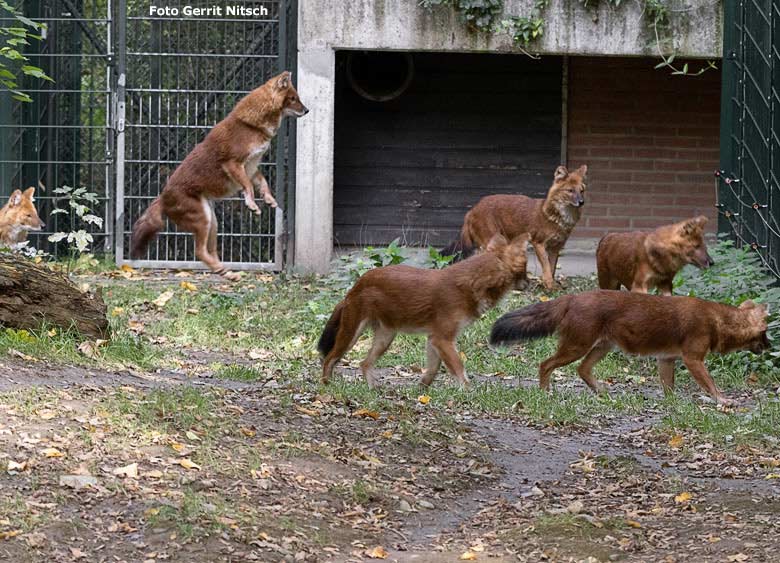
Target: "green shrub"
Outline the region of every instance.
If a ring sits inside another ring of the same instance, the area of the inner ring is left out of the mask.
[[[780,368],[780,314],[780,288],[777,280],[764,268],[759,256],[749,247],[737,247],[733,241],[722,236],[717,245],[710,247],[709,251],[714,260],[714,265],[704,271],[691,266],[685,267],[676,277],[674,283],[674,294],[679,295],[686,295],[714,301],[737,305],[749,299],[768,304],[770,314],[768,336],[772,344],[771,349],[759,357],[746,352],[723,356],[721,364],[724,369],[733,370],[743,368],[754,371],[766,373]]]

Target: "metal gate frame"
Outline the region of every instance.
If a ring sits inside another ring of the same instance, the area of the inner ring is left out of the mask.
[[[780,279],[780,28],[780,0],[735,0],[724,3],[724,35],[721,112],[721,163],[718,178],[719,231],[732,233],[739,243],[749,245],[757,252],[765,266]]]
[[[184,260],[158,259],[130,260],[126,255],[125,245],[128,234],[128,211],[126,204],[128,179],[126,166],[128,150],[126,133],[134,125],[128,122],[128,99],[132,93],[129,83],[127,25],[132,18],[127,12],[127,0],[115,0],[116,69],[112,88],[115,120],[114,124],[116,140],[116,189],[115,214],[113,226],[115,234],[114,245],[116,263],[140,267],[188,269],[202,269],[206,266],[196,259]],[[293,216],[294,204],[294,169],[295,127],[294,120],[285,119],[277,134],[275,159],[260,166],[273,166],[274,175],[275,195],[280,204],[271,218],[273,226],[273,260],[261,262],[227,260],[223,263],[231,269],[244,270],[281,270],[292,255],[291,229],[294,224]],[[264,4],[278,3],[278,35],[276,39],[278,47],[276,71],[286,68],[295,72],[296,51],[294,47],[297,15],[297,2],[293,0],[275,0]],[[129,53],[133,55],[143,54],[162,57],[166,54],[162,50],[156,53]],[[164,232],[163,236],[176,233]],[[256,234],[262,238],[269,235]],[[225,117],[226,111],[217,121]],[[188,146],[187,153],[194,147]],[[257,56],[270,57],[265,54]]]

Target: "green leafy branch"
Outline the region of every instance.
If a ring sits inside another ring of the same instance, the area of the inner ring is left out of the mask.
[[[30,44],[29,39],[42,40],[42,34],[46,28],[44,24],[38,23],[25,17],[5,0],[0,0],[0,13],[7,12],[19,24],[8,27],[0,27],[0,77],[0,90],[10,91],[14,99],[25,102],[32,102],[31,96],[19,90],[18,73],[49,81],[53,81],[41,68],[28,64],[29,60],[22,52],[23,47]]]
[[[527,48],[530,44],[543,36],[545,22],[543,16],[543,12],[549,4],[549,0],[537,0],[529,14],[522,16],[511,16],[503,20],[499,29],[509,35],[514,45]]]
[[[73,219],[77,219],[86,225],[94,225],[101,229],[104,219],[91,213],[86,203],[98,204],[99,200],[97,194],[88,191],[86,187],[74,188],[67,186],[63,186],[54,190],[55,194],[61,194],[60,199],[66,201],[68,209],[57,207],[51,211],[51,215],[62,214],[69,214]],[[66,232],[57,232],[48,237],[49,242],[56,243],[66,239],[71,249],[82,253],[88,250],[89,246],[93,241],[92,235],[83,228]]]
[[[503,9],[503,0],[420,0],[420,5],[428,9],[439,6],[451,6],[459,16],[461,20],[471,30],[476,31],[489,32],[493,30],[495,22],[500,15]]]

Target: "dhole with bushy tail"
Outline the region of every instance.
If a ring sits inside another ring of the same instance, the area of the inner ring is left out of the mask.
[[[546,289],[551,290],[554,285],[554,275],[559,255],[579,219],[585,200],[587,166],[583,165],[572,173],[564,166],[559,166],[554,173],[554,180],[545,199],[536,199],[521,195],[493,195],[484,197],[466,214],[459,240],[442,250],[442,254],[466,257],[485,246],[494,235],[501,234],[510,240],[527,233],[542,268],[542,281]]]
[[[662,226],[650,232],[610,233],[602,238],[597,248],[597,266],[599,285],[600,289],[619,289],[621,285],[632,291],[645,293],[657,287],[663,294],[671,296],[674,276],[686,265],[691,264],[701,269],[706,269],[714,263],[708,252],[704,236],[704,227],[707,222],[707,217],[700,216],[677,223]]]
[[[597,290],[578,294],[566,295],[550,301],[537,303],[503,315],[493,326],[490,338],[491,344],[502,344],[538,338],[558,333],[557,353],[540,364],[539,371],[540,388],[549,389],[551,372],[584,357],[577,369],[579,375],[591,389],[598,392],[604,389],[592,373],[593,366],[615,347],[632,354],[670,359],[681,358],[700,387],[721,404],[731,403],[716,386],[704,363],[706,354],[748,350],[758,354],[770,346],[767,334],[767,307],[747,300],[738,307],[682,296],[671,297],[612,290]],[[665,393],[674,390],[674,370],[663,370],[662,365],[672,364],[659,364],[659,375]]]
[[[135,259],[141,258],[149,243],[163,227],[165,215],[180,229],[193,233],[195,240],[195,255],[215,273],[230,279],[237,279],[238,275],[225,269],[217,254],[217,221],[212,205],[213,200],[227,197],[239,191],[243,191],[245,203],[250,210],[259,215],[261,211],[254,199],[254,189],[258,187],[264,202],[274,208],[278,206],[258,165],[285,116],[298,117],[305,115],[309,111],[302,103],[293,85],[290,72],[286,71],[274,77],[239,101],[229,115],[215,126],[174,171],[160,195],[136,222],[132,232],[131,256]]]
[[[489,242],[485,252],[441,270],[429,270],[400,265],[377,268],[364,274],[336,307],[325,327],[317,345],[323,360],[322,382],[327,384],[337,362],[349,351],[366,328],[373,328],[374,334],[372,346],[360,368],[369,386],[374,387],[377,383],[372,371],[373,365],[386,351],[398,332],[427,334],[427,366],[421,381],[426,386],[432,383],[443,361],[449,372],[464,386],[469,381],[455,345],[459,333],[498,302],[514,285],[518,276],[525,273],[527,237],[523,236],[509,243],[499,234]]]
[[[9,247],[25,242],[30,231],[41,231],[45,226],[38,214],[33,199],[35,188],[31,187],[23,192],[18,189],[13,192],[5,206],[0,211],[0,246]]]

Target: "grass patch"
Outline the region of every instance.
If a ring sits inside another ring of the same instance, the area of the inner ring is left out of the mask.
[[[600,415],[622,412],[638,413],[645,409],[647,401],[643,396],[632,394],[619,394],[614,396],[596,395],[589,392],[557,391],[549,394],[535,386],[528,387],[512,386],[501,383],[477,383],[466,389],[453,385],[435,385],[427,389],[415,385],[399,387],[386,387],[377,390],[371,389],[363,382],[354,382],[340,378],[335,378],[328,386],[319,386],[315,390],[319,393],[332,395],[341,401],[354,403],[359,407],[400,414],[407,410],[419,408],[419,396],[423,394],[430,396],[429,408],[447,410],[469,410],[487,414],[518,414],[537,422],[556,425],[571,425],[586,424]]]
[[[214,377],[219,379],[228,380],[248,382],[252,382],[265,379],[265,375],[260,371],[251,367],[240,365],[231,365],[229,366],[220,366],[214,373]]]
[[[147,392],[135,391],[125,388],[118,390],[100,402],[95,409],[96,414],[106,416],[112,426],[111,445],[122,450],[130,442],[137,446],[152,444],[165,434],[176,436],[178,441],[189,441],[182,436],[190,430],[198,437],[193,459],[204,464],[218,463],[216,448],[221,437],[235,430],[235,420],[218,394],[218,390],[184,387],[172,389],[158,389]]]
[[[157,528],[175,529],[180,537],[186,539],[208,535],[225,528],[225,525],[221,523],[220,518],[224,516],[226,509],[225,501],[212,495],[206,496],[186,486],[182,491],[181,499],[176,506],[165,505],[146,510],[148,527]]]
[[[665,398],[662,404],[665,413],[659,425],[665,430],[677,432],[692,431],[701,438],[723,445],[760,444],[776,444],[780,419],[780,403],[777,399],[771,400],[759,400],[755,407],[747,411],[727,412],[717,410],[715,406],[702,405],[677,396]]]
[[[97,358],[90,358],[79,352],[78,347],[85,339],[77,333],[44,326],[37,330],[19,330],[8,328],[0,330],[0,354],[7,354],[14,350],[37,359],[43,359],[55,361],[60,364],[85,365],[107,364],[117,366],[136,366],[142,369],[150,369],[158,364],[162,356],[161,352],[153,348],[148,344],[137,339],[125,331],[119,331],[103,346],[97,348]]]
[[[11,493],[9,497],[0,498],[0,523],[0,532],[4,531],[19,530],[24,533],[33,531],[47,520],[48,515],[42,513],[40,507],[36,507],[28,506],[24,495],[17,493]]]

